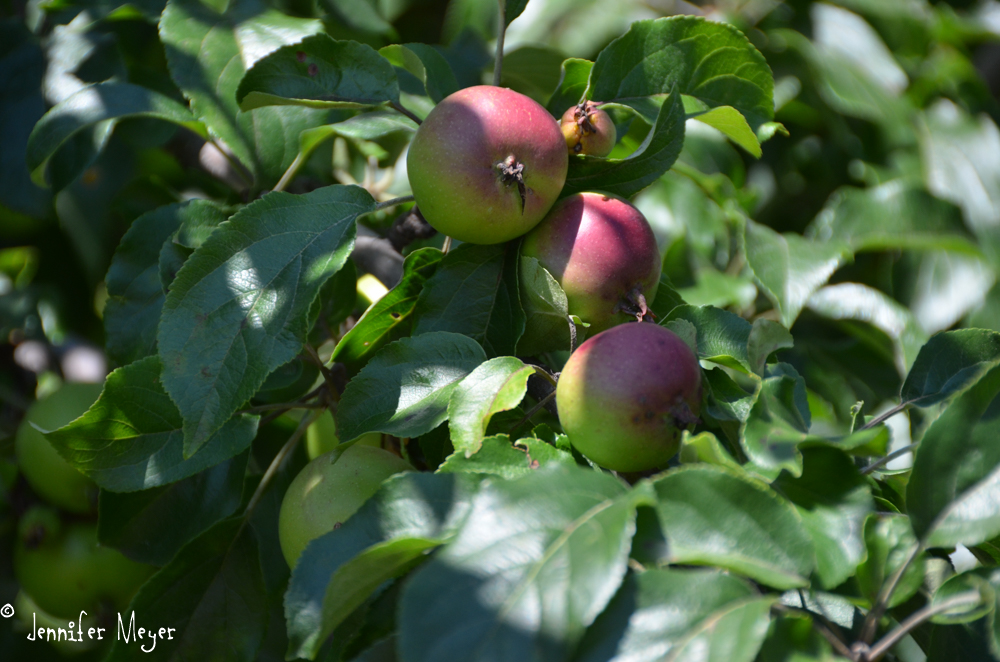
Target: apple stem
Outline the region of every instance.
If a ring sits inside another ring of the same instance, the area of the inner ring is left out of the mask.
[[[399,103],[395,102],[391,102],[391,107],[398,112],[404,115],[416,123],[418,126],[422,124],[422,120],[417,116]]]
[[[408,196],[404,196],[379,203],[375,207],[374,211],[380,211],[387,208],[414,201],[414,196],[410,195]]]
[[[506,25],[506,0],[498,0],[499,4],[499,17],[498,34],[493,81],[493,86],[500,86],[503,53]]]
[[[442,248],[442,253],[447,254],[451,247],[452,240],[451,236],[446,235],[444,241]]]

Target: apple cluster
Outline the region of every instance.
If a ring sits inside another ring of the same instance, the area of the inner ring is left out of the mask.
[[[416,204],[429,224],[454,239],[475,244],[495,244],[521,238],[521,255],[538,261],[565,290],[569,314],[583,320],[591,337],[572,354],[558,383],[556,398],[561,424],[575,447],[597,464],[619,471],[641,471],[663,466],[679,449],[681,431],[697,420],[701,396],[701,371],[692,350],[674,333],[653,323],[623,324],[651,320],[649,304],[656,295],[662,263],[653,232],[641,212],[625,199],[599,191],[573,194],[560,198],[567,177],[570,155],[605,157],[615,148],[616,125],[598,103],[586,100],[567,109],[559,122],[534,100],[509,89],[484,85],[462,89],[439,102],[419,128],[407,154],[408,175]]]

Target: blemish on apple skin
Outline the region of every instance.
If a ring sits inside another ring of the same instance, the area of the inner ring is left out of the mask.
[[[308,74],[311,76],[316,76],[318,73],[318,66],[314,63],[310,63],[307,68]]]

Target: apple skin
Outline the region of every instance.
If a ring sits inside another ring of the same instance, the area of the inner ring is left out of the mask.
[[[484,85],[465,88],[443,99],[430,113],[418,129],[407,155],[408,177],[418,208],[429,224],[442,233],[464,242],[479,244],[502,243],[522,235],[537,224],[556,201],[567,176],[568,154],[559,125],[541,105],[526,96],[505,88]],[[519,175],[523,178],[524,200],[516,180],[502,176],[500,167],[512,157],[511,164],[524,166]]]
[[[66,383],[50,395],[31,406],[17,431],[15,449],[19,467],[34,491],[48,502],[70,512],[81,514],[92,513],[95,509],[98,489],[91,479],[80,472],[62,457],[43,434],[30,424],[34,423],[46,431],[52,431],[66,425],[85,413],[98,398],[103,388],[103,384],[75,383]]]
[[[626,200],[610,194],[589,192],[571,195],[557,203],[542,222],[524,238],[521,250],[522,255],[534,258],[550,272],[566,293],[569,313],[589,323],[588,336],[616,325],[637,319],[635,313],[620,309],[636,293],[641,293],[647,302],[652,302],[658,288],[662,265],[660,255],[652,229],[642,214]]]
[[[701,402],[701,371],[694,353],[676,334],[655,324],[644,322],[620,325],[588,339],[571,355],[558,380],[556,398],[560,421],[572,445],[584,455],[602,467],[623,472],[643,471],[664,466],[679,450],[682,430],[696,422]]]
[[[338,449],[320,456],[305,466],[290,484],[283,499],[278,520],[279,538],[283,554],[289,566],[293,568],[302,552],[310,541],[338,527],[352,515],[370,498],[375,494],[383,481],[396,473],[413,469],[407,462],[383,449],[355,443],[342,451]]]
[[[336,431],[336,423],[331,412],[327,409],[308,428],[306,434],[306,450],[310,461],[337,448],[341,442]],[[377,432],[363,434],[354,444],[357,444],[381,448],[382,434]]]
[[[110,601],[116,608],[124,608],[140,585],[155,571],[153,567],[130,560],[116,550],[98,545],[96,523],[76,522],[65,525],[62,531],[33,540],[30,536],[21,536],[15,548],[13,563],[15,576],[26,594],[45,611],[54,616],[67,619],[77,617],[82,610],[94,615],[104,600]]]
[[[586,101],[568,109],[561,118],[560,127],[565,139],[570,154],[589,155],[603,157],[608,155],[613,149],[616,143],[617,137],[616,127],[608,114],[591,101]]]

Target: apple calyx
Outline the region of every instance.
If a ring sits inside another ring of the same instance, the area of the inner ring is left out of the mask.
[[[638,322],[643,322],[648,317],[650,321],[655,320],[656,316],[649,308],[646,300],[642,292],[641,285],[637,285],[626,294],[615,306],[614,312],[623,312],[630,315],[634,315]]]
[[[496,169],[500,174],[500,179],[501,183],[508,187],[516,184],[519,193],[521,204],[521,212],[523,216],[526,199],[526,190],[523,173],[524,169],[524,164],[518,161],[515,156],[512,154],[507,156],[504,160],[495,164]]]

